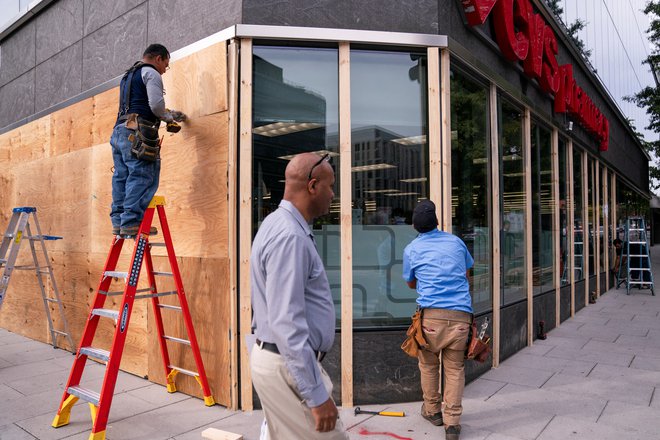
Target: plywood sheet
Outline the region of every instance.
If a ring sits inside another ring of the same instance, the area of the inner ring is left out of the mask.
[[[57,111],[49,116],[51,120],[50,125],[51,130],[50,149],[50,155],[55,156],[86,148],[92,145],[93,113],[93,98],[89,98]]]
[[[229,317],[227,312],[230,304],[228,275],[229,259],[193,258],[178,258],[180,270],[196,334],[210,386],[216,402],[226,406],[230,405],[229,336]],[[162,364],[155,327],[153,312],[150,307],[149,312],[149,379],[155,382],[165,385],[165,376]],[[167,342],[171,364],[193,371],[197,370],[190,348],[179,344]],[[165,334],[187,339],[181,314],[170,310],[162,311]],[[177,378],[177,389],[186,393],[201,397],[201,389],[194,379],[180,374]],[[165,257],[156,257],[154,263],[157,268],[168,269],[169,265]],[[159,292],[174,289],[173,283],[170,281],[158,285]],[[175,297],[163,297],[162,303],[179,305]]]
[[[180,110],[187,114],[191,119],[227,110],[227,69],[226,42],[221,42],[182,59],[171,63],[171,68],[163,77],[164,86],[166,91],[166,103],[169,108]]]
[[[8,160],[12,166],[21,163],[45,157],[50,154],[50,121],[49,117],[44,117],[24,125],[0,136],[0,162]]]
[[[109,142],[117,116],[119,99],[119,88],[117,87],[97,95],[92,98],[92,134],[91,145],[96,145]]]
[[[176,135],[166,137],[163,143],[160,185],[158,193],[166,198],[166,211],[177,255],[185,257],[207,257],[211,258],[226,257],[227,253],[227,111],[193,120]]]

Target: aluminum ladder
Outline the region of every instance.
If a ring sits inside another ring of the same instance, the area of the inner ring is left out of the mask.
[[[0,268],[4,268],[0,284],[0,307],[1,307],[11,279],[12,273],[16,270],[34,270],[37,278],[42,297],[53,348],[62,348],[58,342],[60,338],[65,338],[72,352],[75,348],[70,333],[51,264],[44,241],[61,239],[62,237],[43,235],[38,221],[36,207],[15,207],[0,246]],[[29,243],[33,260],[33,265],[15,265],[18,255],[21,243],[25,238]],[[59,329],[55,328],[51,314],[51,304],[56,305],[60,316]],[[40,246],[43,254],[44,264],[40,263],[35,241]],[[52,287],[52,296],[50,296],[45,284],[44,275],[49,280]],[[36,230],[36,235],[32,234],[30,223],[30,215]]]
[[[617,288],[624,283],[626,284],[626,292],[629,296],[631,287],[635,286],[640,289],[649,289],[652,295],[655,295],[653,277],[649,252],[649,245],[646,231],[645,222],[643,217],[627,217],[625,225],[625,235],[622,256],[626,258],[625,273],[621,273],[624,269],[624,265],[620,263],[618,277]]]
[[[167,392],[176,392],[175,377],[180,373],[194,377],[201,386],[206,406],[215,405],[208,382],[194,330],[164,209],[165,201],[162,196],[155,196],[146,210],[135,240],[129,272],[120,272],[115,270],[126,237],[118,236],[114,237],[99,285],[65,389],[57,414],[51,425],[56,428],[69,424],[72,406],[80,399],[89,403],[93,424],[89,440],[104,440],[108,418],[133,305],[135,299],[150,298],[152,303],[164,369],[167,380]],[[88,357],[106,363],[104,378],[99,392],[81,387],[80,382]],[[170,364],[167,341],[190,346],[197,368],[197,373]],[[188,340],[166,335],[164,329],[161,308],[182,314]],[[91,346],[101,318],[109,318],[116,324],[110,350]],[[165,246],[171,272],[154,271],[150,249],[155,246]],[[155,211],[159,217],[164,243],[150,243],[149,234]],[[162,292],[157,291],[156,276],[172,277],[177,290]],[[136,289],[143,261],[145,261],[149,280],[149,288]],[[103,308],[106,298],[115,295],[123,297],[119,310]],[[159,297],[177,295],[179,306],[160,304]],[[125,279],[123,290],[114,292],[110,291],[113,279]]]

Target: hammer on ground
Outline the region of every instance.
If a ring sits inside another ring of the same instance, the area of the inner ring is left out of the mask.
[[[405,417],[405,412],[401,411],[371,411],[363,410],[362,411],[360,407],[355,407],[354,412],[355,415],[362,414],[369,414],[385,416],[396,417]]]

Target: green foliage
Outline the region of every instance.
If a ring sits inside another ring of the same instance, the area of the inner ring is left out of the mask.
[[[656,133],[660,134],[660,90],[657,84],[653,87],[647,86],[633,96],[625,97],[627,101],[635,103],[638,107],[646,109],[646,113],[649,117],[649,124],[646,128]],[[651,19],[650,27],[647,31],[648,38],[652,45],[651,53],[644,63],[649,65],[654,72],[660,64],[660,0],[651,0],[646,5],[644,11]],[[651,142],[644,141],[641,135],[635,130],[639,140],[643,144],[645,149],[653,155],[649,170],[652,189],[660,189],[660,140],[650,141]]]
[[[575,44],[582,53],[585,58],[590,58],[592,51],[591,49],[586,49],[585,44],[578,36],[578,33],[586,26],[587,22],[578,18],[571,24],[566,26],[569,35]],[[560,22],[564,23],[562,19],[563,9],[559,5],[559,0],[545,0],[545,3],[554,14]]]

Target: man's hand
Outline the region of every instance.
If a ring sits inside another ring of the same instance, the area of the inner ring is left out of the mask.
[[[182,122],[186,120],[188,118],[187,117],[183,112],[176,110],[171,110],[170,113],[174,121],[178,122]]]
[[[320,406],[311,408],[312,414],[316,423],[315,430],[321,432],[328,432],[334,430],[338,416],[338,410],[333,400],[330,398]]]

